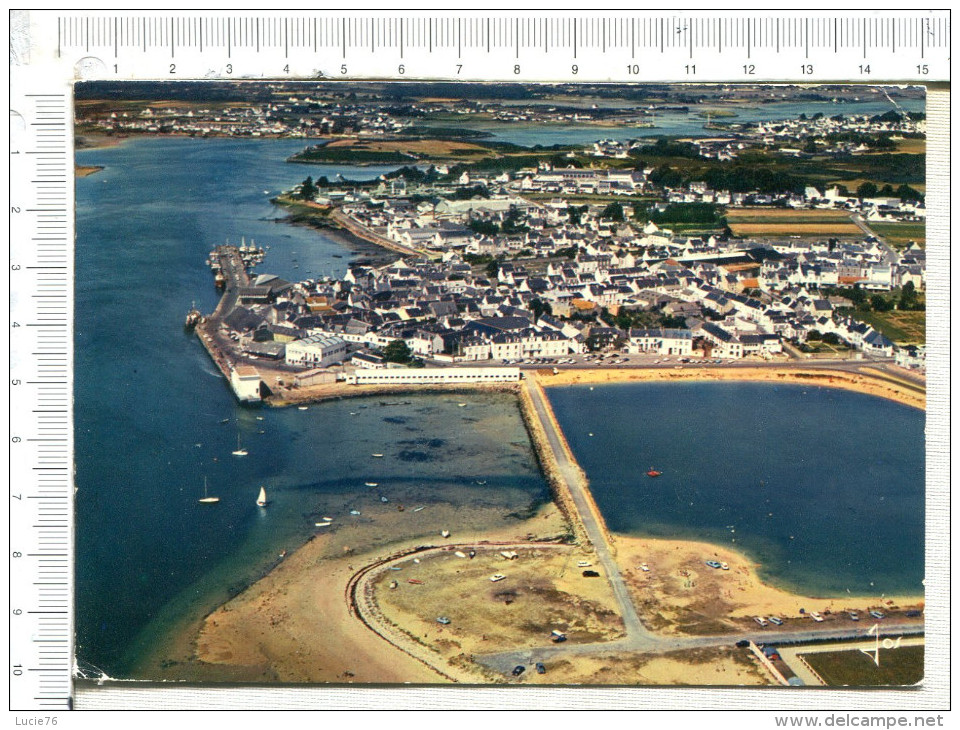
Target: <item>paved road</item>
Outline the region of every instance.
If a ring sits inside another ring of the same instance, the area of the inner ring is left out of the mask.
[[[475,657],[475,660],[494,670],[507,674],[517,665],[529,666],[537,662],[547,662],[550,658],[561,655],[573,655],[608,654],[631,651],[635,652],[660,653],[687,649],[729,647],[743,639],[751,639],[758,643],[768,643],[778,645],[827,640],[835,641],[868,638],[869,624],[860,628],[812,628],[794,631],[763,632],[724,635],[673,637],[651,635],[653,642],[639,642],[629,638],[618,641],[575,645],[563,644],[547,644],[542,647],[530,648]],[[924,635],[923,624],[881,624],[881,636],[899,636]]]
[[[550,416],[542,391],[533,378],[527,377],[524,382],[558,465],[561,476],[566,483],[588,537],[596,551],[597,561],[611,584],[625,627],[628,642],[637,649],[655,642],[658,638],[643,626],[628,592],[627,586],[611,553],[603,531],[592,509],[578,470],[568,457],[553,420]]]
[[[899,261],[899,254],[886,242],[884,238],[873,231],[862,217],[858,214],[852,214],[851,219],[866,235],[871,236],[877,239],[884,250],[884,258],[887,264],[894,265]]]

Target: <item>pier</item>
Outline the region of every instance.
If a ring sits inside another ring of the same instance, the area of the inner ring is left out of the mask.
[[[237,398],[242,402],[260,402],[260,372],[252,365],[241,362],[230,342],[221,331],[222,320],[233,312],[239,302],[239,288],[249,285],[250,279],[239,248],[235,246],[225,245],[216,247],[211,255],[211,268],[224,276],[224,292],[214,312],[195,328],[196,333],[213,361],[229,383]]]

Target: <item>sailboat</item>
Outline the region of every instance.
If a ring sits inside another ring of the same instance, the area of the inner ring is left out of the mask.
[[[261,507],[265,507],[268,503],[266,495],[265,488],[261,486],[258,497],[256,502],[257,506]]]
[[[241,447],[240,440],[240,436],[238,433],[238,440],[237,449],[232,452],[232,455],[237,456],[244,456],[248,455],[248,451]]]
[[[202,504],[209,504],[218,503],[221,499],[218,497],[212,497],[208,496],[207,479],[205,476],[204,481],[204,497],[197,501]]]

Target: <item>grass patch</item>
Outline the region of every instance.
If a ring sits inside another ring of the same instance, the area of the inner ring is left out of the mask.
[[[907,247],[910,243],[916,242],[925,247],[925,222],[867,222],[868,227],[878,235],[884,238],[891,246],[903,248]]]
[[[861,312],[863,311],[850,311],[851,316],[870,325],[896,344],[925,344],[925,311]]]
[[[904,686],[916,684],[923,680],[924,666],[924,646],[909,646],[886,650],[881,649],[879,668],[874,662],[872,658],[856,649],[843,651],[810,653],[801,655],[829,686]]]
[[[368,164],[406,164],[419,161],[441,161],[452,162],[471,161],[496,156],[495,152],[483,146],[471,143],[445,139],[419,139],[375,140],[341,139],[321,146],[311,147],[291,157],[289,161],[332,164],[339,163]]]

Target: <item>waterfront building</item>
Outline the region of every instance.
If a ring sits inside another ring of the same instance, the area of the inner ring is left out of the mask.
[[[348,383],[359,385],[374,384],[444,384],[516,382],[520,380],[520,369],[516,367],[456,367],[454,368],[412,368],[377,370],[358,370],[346,379]]]
[[[316,334],[287,344],[285,358],[286,364],[316,368],[320,368],[341,362],[347,357],[347,344],[343,338],[328,335]]]
[[[230,380],[231,386],[238,400],[242,402],[258,402],[262,400],[261,391],[261,377],[259,372],[254,366],[242,363],[235,366],[230,375]]]
[[[629,335],[629,352],[634,353],[652,353],[663,355],[689,356],[692,352],[692,334],[691,330],[659,328],[661,329],[631,329]]]

